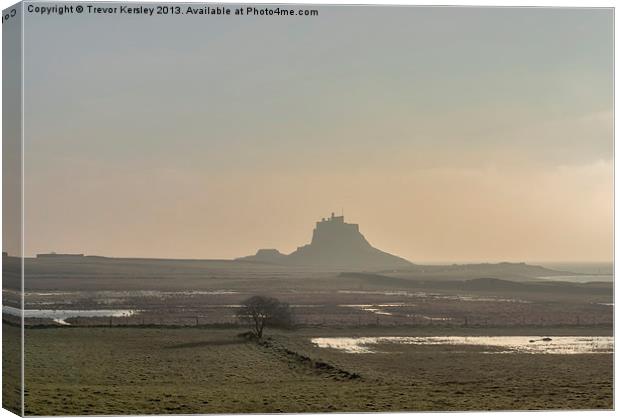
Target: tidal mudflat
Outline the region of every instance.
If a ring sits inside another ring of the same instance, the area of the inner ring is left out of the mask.
[[[574,283],[461,278],[461,274],[473,274],[467,269],[458,269],[459,280],[418,271],[369,274],[294,270],[253,263],[88,259],[76,264],[31,260],[32,268],[26,281],[25,356],[26,413],[30,415],[235,413],[239,412],[420,411],[559,409],[609,409],[613,407],[612,285],[605,283]],[[263,345],[238,337],[248,326],[236,313],[245,298],[264,293],[290,304],[295,326],[289,331],[268,328]],[[20,328],[11,325],[12,312],[5,312],[4,338],[19,338]],[[18,307],[22,297],[17,290],[5,289],[4,296]],[[315,337],[331,344],[316,345]],[[8,391],[19,401],[20,393]]]

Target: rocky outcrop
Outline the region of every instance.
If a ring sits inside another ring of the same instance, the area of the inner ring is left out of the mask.
[[[310,244],[302,246],[289,255],[283,255],[275,250],[259,250],[255,256],[246,257],[242,260],[255,261],[264,261],[280,264],[368,270],[373,269],[387,269],[404,268],[412,266],[410,262],[404,259],[374,248],[360,232],[357,224],[346,223],[343,216],[336,216],[332,213],[331,218],[324,218],[316,224]],[[265,255],[259,258],[259,254]]]
[[[270,263],[276,263],[283,262],[287,256],[281,253],[276,249],[259,249],[255,255],[248,256],[239,258],[236,260],[243,261],[252,261]]]

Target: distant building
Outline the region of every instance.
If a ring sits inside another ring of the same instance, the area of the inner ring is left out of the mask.
[[[345,236],[349,236],[354,241],[361,240],[366,241],[359,232],[359,228],[358,224],[345,223],[343,215],[337,217],[333,211],[330,218],[322,218],[321,221],[316,222],[316,226],[314,230],[311,244],[319,244],[323,241],[331,241],[335,239],[338,240]],[[297,248],[299,250],[307,246],[303,246]]]
[[[327,222],[344,223],[344,215],[338,216],[337,217],[333,211],[330,218],[322,218],[320,222],[319,220],[317,223],[317,227],[319,223]]]
[[[37,253],[36,258],[75,258],[84,257],[84,254],[65,254],[52,252],[50,253],[46,253],[38,254]]]

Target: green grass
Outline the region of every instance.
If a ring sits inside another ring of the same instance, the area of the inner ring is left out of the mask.
[[[313,346],[307,337],[328,334],[320,329],[307,329],[294,332],[269,332],[275,345],[350,372],[360,374],[362,379],[345,379],[334,369],[318,368],[272,347],[265,347],[237,338],[238,329],[65,328],[61,329],[26,329],[26,384],[25,407],[27,415],[124,414],[170,414],[236,412],[394,411],[401,410],[580,409],[612,408],[612,355],[576,355],[568,356],[512,354],[486,355],[462,348],[403,346],[389,353],[353,355]],[[330,330],[331,335],[377,334],[377,330],[352,329]]]

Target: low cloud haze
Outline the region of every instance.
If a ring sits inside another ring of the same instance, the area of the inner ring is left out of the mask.
[[[233,258],[267,247],[289,252],[310,241],[313,224],[321,217],[343,209],[347,221],[356,223],[372,245],[415,262],[481,260],[611,261],[613,238],[613,205],[612,14],[610,10],[475,8],[319,7],[320,16],[298,19],[83,16],[55,19],[29,15],[25,47],[26,255],[50,251],[122,256],[181,258]]]

